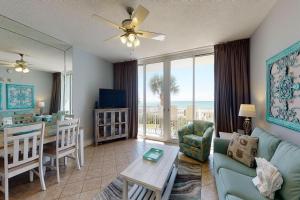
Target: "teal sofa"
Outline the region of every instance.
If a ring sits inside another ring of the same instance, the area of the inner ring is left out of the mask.
[[[192,122],[194,123],[188,125],[184,127],[180,130],[178,132],[180,151],[186,155],[190,157],[199,161],[203,162],[207,160],[210,153],[210,150],[213,132],[213,123],[205,121],[197,120],[196,120]]]
[[[225,139],[215,138],[214,143],[213,165],[218,194],[220,200],[266,200],[268,199],[262,196],[254,185],[252,180],[256,175],[256,171],[254,168],[250,168],[230,158],[226,155],[228,146],[230,141]],[[275,199],[300,200],[300,147],[294,145],[288,142],[282,140],[259,128],[255,128],[251,136],[258,137],[259,139],[257,157],[262,157],[271,162],[280,172],[283,178],[283,184],[281,189],[276,192]]]

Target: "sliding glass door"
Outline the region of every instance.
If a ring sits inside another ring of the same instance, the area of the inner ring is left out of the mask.
[[[176,139],[178,138],[177,134],[179,129],[180,129],[184,126],[193,121],[193,58],[187,58],[183,59],[171,61],[171,65],[170,88],[169,90],[170,94],[170,122],[171,136],[170,134],[171,139]]]
[[[180,59],[166,60],[166,61],[142,65],[138,67],[139,109],[139,135],[147,138],[161,140],[174,140],[178,139],[178,130],[195,120],[202,120],[213,121],[214,89],[214,59],[213,55],[205,55],[207,56],[191,57]]]

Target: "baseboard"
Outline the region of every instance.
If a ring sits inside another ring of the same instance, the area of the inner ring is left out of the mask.
[[[93,144],[94,143],[93,139],[85,139],[84,144],[85,147]]]

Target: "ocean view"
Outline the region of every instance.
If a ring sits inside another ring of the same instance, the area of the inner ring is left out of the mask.
[[[196,101],[195,103],[195,107],[198,109],[205,109],[210,110],[214,108],[214,101]],[[192,105],[192,101],[174,101],[170,104],[173,106],[177,106],[178,109],[182,109],[187,108],[187,107]],[[159,106],[159,102],[147,102],[147,107],[154,107]]]

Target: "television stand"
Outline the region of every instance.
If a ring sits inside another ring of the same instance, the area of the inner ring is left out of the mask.
[[[105,109],[95,109],[94,112],[94,129],[95,145],[96,145],[100,142],[102,142],[116,139],[121,138],[128,138],[128,108],[109,108]]]

